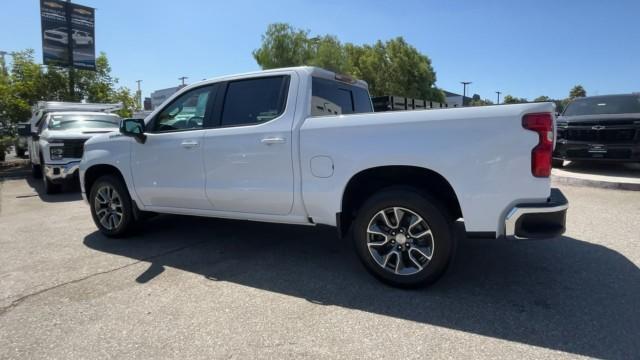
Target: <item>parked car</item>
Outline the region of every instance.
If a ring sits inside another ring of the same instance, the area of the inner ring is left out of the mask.
[[[623,95],[608,95],[577,98],[568,105],[557,121],[557,142],[553,157],[555,166],[562,166],[564,160],[635,162],[640,161],[640,94],[625,94]]]
[[[79,163],[83,153],[83,145],[86,140],[98,134],[117,131],[120,123],[120,117],[108,112],[117,110],[121,108],[122,104],[98,104],[54,102],[39,102],[34,108],[28,131],[32,134],[28,139],[28,145],[29,157],[34,177],[43,179],[44,190],[48,194],[58,192],[62,184],[77,178]]]
[[[431,283],[441,276],[452,257],[456,243],[452,224],[462,217],[469,237],[547,238],[564,232],[567,202],[558,189],[550,189],[551,156],[554,140],[553,103],[538,103],[438,110],[374,113],[366,83],[317,68],[299,67],[258,72],[208,80],[181,89],[145,119],[124,119],[119,134],[101,134],[87,141],[80,167],[81,188],[97,228],[108,237],[124,236],[145,212],[178,214],[307,225],[323,224],[337,227],[339,236],[351,235],[363,264],[377,277],[395,286],[415,286]]]

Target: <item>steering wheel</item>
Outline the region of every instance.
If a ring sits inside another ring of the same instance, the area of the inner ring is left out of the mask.
[[[187,128],[198,128],[202,127],[203,123],[203,117],[201,116],[192,116],[187,122]]]

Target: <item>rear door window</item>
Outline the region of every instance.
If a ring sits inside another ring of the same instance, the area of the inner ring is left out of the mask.
[[[276,76],[270,77],[241,80],[229,82],[226,93],[222,113],[221,126],[237,126],[262,123],[267,122],[281,115],[284,111],[285,107],[289,81],[289,76]]]

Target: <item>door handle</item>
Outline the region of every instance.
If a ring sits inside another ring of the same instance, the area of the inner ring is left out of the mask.
[[[187,148],[191,148],[199,146],[199,145],[198,141],[192,140],[184,140],[181,144],[182,147]]]
[[[261,143],[268,145],[275,144],[281,144],[286,142],[286,139],[281,137],[266,137],[261,140]]]

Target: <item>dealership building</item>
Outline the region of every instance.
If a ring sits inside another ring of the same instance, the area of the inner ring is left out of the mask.
[[[173,87],[157,90],[151,93],[150,98],[151,96],[151,110],[155,109],[163,103],[167,99],[176,92],[183,87],[182,85],[180,86]]]

